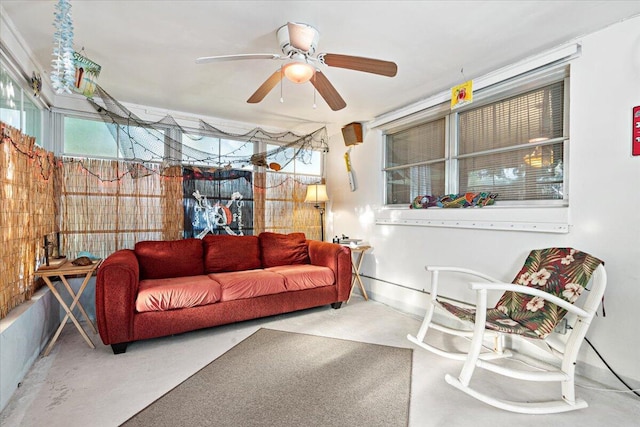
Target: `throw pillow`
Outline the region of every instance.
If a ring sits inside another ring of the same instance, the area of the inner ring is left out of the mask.
[[[168,241],[144,241],[136,243],[134,250],[139,263],[141,279],[156,279],[189,276],[202,275],[204,271],[203,262],[203,245],[200,239],[191,238],[182,240]]]
[[[249,270],[261,268],[260,249],[257,236],[209,235],[204,236],[204,264],[205,274]]]
[[[264,232],[259,235],[259,239],[262,262],[264,268],[274,267],[282,265],[309,264],[308,247],[306,241],[305,233],[296,233],[284,234],[268,232]]]

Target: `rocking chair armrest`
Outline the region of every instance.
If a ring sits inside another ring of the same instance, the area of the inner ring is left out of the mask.
[[[589,314],[584,310],[561,298],[538,289],[522,285],[506,283],[482,283],[474,282],[469,284],[470,289],[477,291],[482,290],[490,290],[511,291],[540,297],[564,309],[568,312],[572,313],[584,318],[588,318]]]
[[[430,272],[451,272],[467,274],[481,278],[490,282],[497,283],[501,283],[503,282],[485,274],[477,271],[465,268],[458,267],[452,266],[425,266],[425,269]]]

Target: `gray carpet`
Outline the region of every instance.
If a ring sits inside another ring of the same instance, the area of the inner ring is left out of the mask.
[[[236,427],[255,426],[408,426],[412,360],[412,349],[363,343],[267,329],[261,329],[206,366],[124,423],[126,427],[139,426],[232,426]]]

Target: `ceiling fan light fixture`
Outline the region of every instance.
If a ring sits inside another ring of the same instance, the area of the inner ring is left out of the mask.
[[[293,62],[288,64],[283,67],[283,72],[286,77],[291,81],[295,83],[304,83],[309,81],[313,76],[315,72],[315,67],[305,62]]]

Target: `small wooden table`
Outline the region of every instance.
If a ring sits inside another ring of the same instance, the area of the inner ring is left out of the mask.
[[[73,309],[77,306],[84,317],[89,324],[94,333],[97,333],[95,326],[89,317],[79,301],[80,297],[84,291],[92,275],[101,264],[102,260],[98,260],[89,265],[83,266],[75,266],[69,261],[57,267],[47,266],[40,266],[34,274],[42,278],[61,305],[65,309],[66,314],[51,341],[45,350],[44,357],[48,356],[53,346],[58,338],[68,319],[70,318],[84,339],[91,348],[95,348],[95,346],[82,327],[73,313]],[[68,306],[52,282],[50,278],[58,276],[61,280],[69,294],[73,299],[72,303]],[[76,295],[66,278],[73,275],[85,275],[84,279]]]
[[[373,247],[367,245],[355,246],[345,245],[351,249],[352,255],[351,263],[352,265],[352,287],[350,293],[349,299],[347,300],[347,304],[350,300],[353,292],[354,286],[357,282],[360,288],[362,294],[365,300],[368,301],[368,296],[360,276],[360,270],[363,259],[363,254]]]

